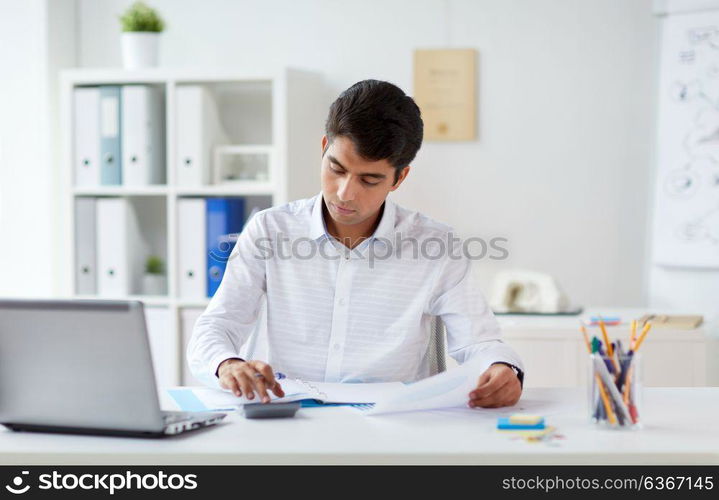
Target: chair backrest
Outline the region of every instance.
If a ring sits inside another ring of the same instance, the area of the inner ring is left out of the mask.
[[[445,327],[443,322],[439,316],[432,317],[430,342],[429,344],[428,353],[430,369],[430,375],[434,375],[442,372],[446,370],[445,333]]]

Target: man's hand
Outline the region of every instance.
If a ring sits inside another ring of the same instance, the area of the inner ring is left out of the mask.
[[[514,371],[509,366],[502,364],[494,364],[487,369],[479,378],[477,387],[469,395],[469,406],[473,407],[496,408],[506,406],[511,406],[517,403],[521,395],[522,390],[520,381]]]
[[[281,397],[285,395],[280,385],[276,380],[271,366],[259,360],[244,361],[237,359],[227,359],[220,364],[218,370],[219,383],[223,388],[231,390],[238,397],[244,394],[249,400],[254,399],[255,390],[263,403],[270,403],[270,398],[266,390],[270,389],[276,396]]]

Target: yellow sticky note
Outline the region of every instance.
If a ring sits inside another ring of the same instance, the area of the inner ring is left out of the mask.
[[[521,414],[514,414],[509,417],[509,421],[511,424],[524,425],[537,425],[542,421],[543,417],[535,415]]]

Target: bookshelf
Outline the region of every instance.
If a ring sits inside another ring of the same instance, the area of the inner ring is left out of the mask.
[[[141,300],[145,305],[150,341],[158,384],[163,386],[195,383],[187,373],[184,355],[184,348],[195,320],[209,302],[209,298],[180,296],[179,286],[179,253],[178,230],[184,222],[178,218],[178,203],[185,198],[244,197],[260,208],[278,205],[294,199],[310,197],[318,192],[320,143],[328,103],[319,74],[290,68],[276,69],[262,73],[211,69],[154,69],[135,71],[112,69],[72,69],[61,73],[61,128],[63,148],[62,164],[65,219],[63,253],[66,264],[62,279],[64,295],[81,299]],[[164,102],[164,183],[155,185],[77,185],[75,181],[75,114],[74,91],[78,88],[106,85],[148,85],[159,90]],[[166,265],[167,293],[162,295],[137,293],[107,295],[78,293],[76,278],[76,232],[85,229],[75,215],[76,200],[88,198],[95,200],[114,198],[129,200],[140,220],[140,232],[154,252],[162,257]],[[179,151],[177,92],[185,86],[200,86],[207,90],[217,104],[218,122],[223,128],[223,142],[207,152],[212,171],[206,183],[194,185],[179,182],[178,176],[181,160]],[[255,181],[239,178],[221,184],[216,174],[220,153],[266,155],[268,171]]]

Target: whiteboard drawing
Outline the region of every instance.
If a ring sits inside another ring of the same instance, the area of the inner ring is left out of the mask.
[[[669,16],[664,19],[660,86],[659,91],[659,119],[657,153],[658,170],[655,202],[653,244],[655,263],[670,266],[719,268],[719,11]]]

